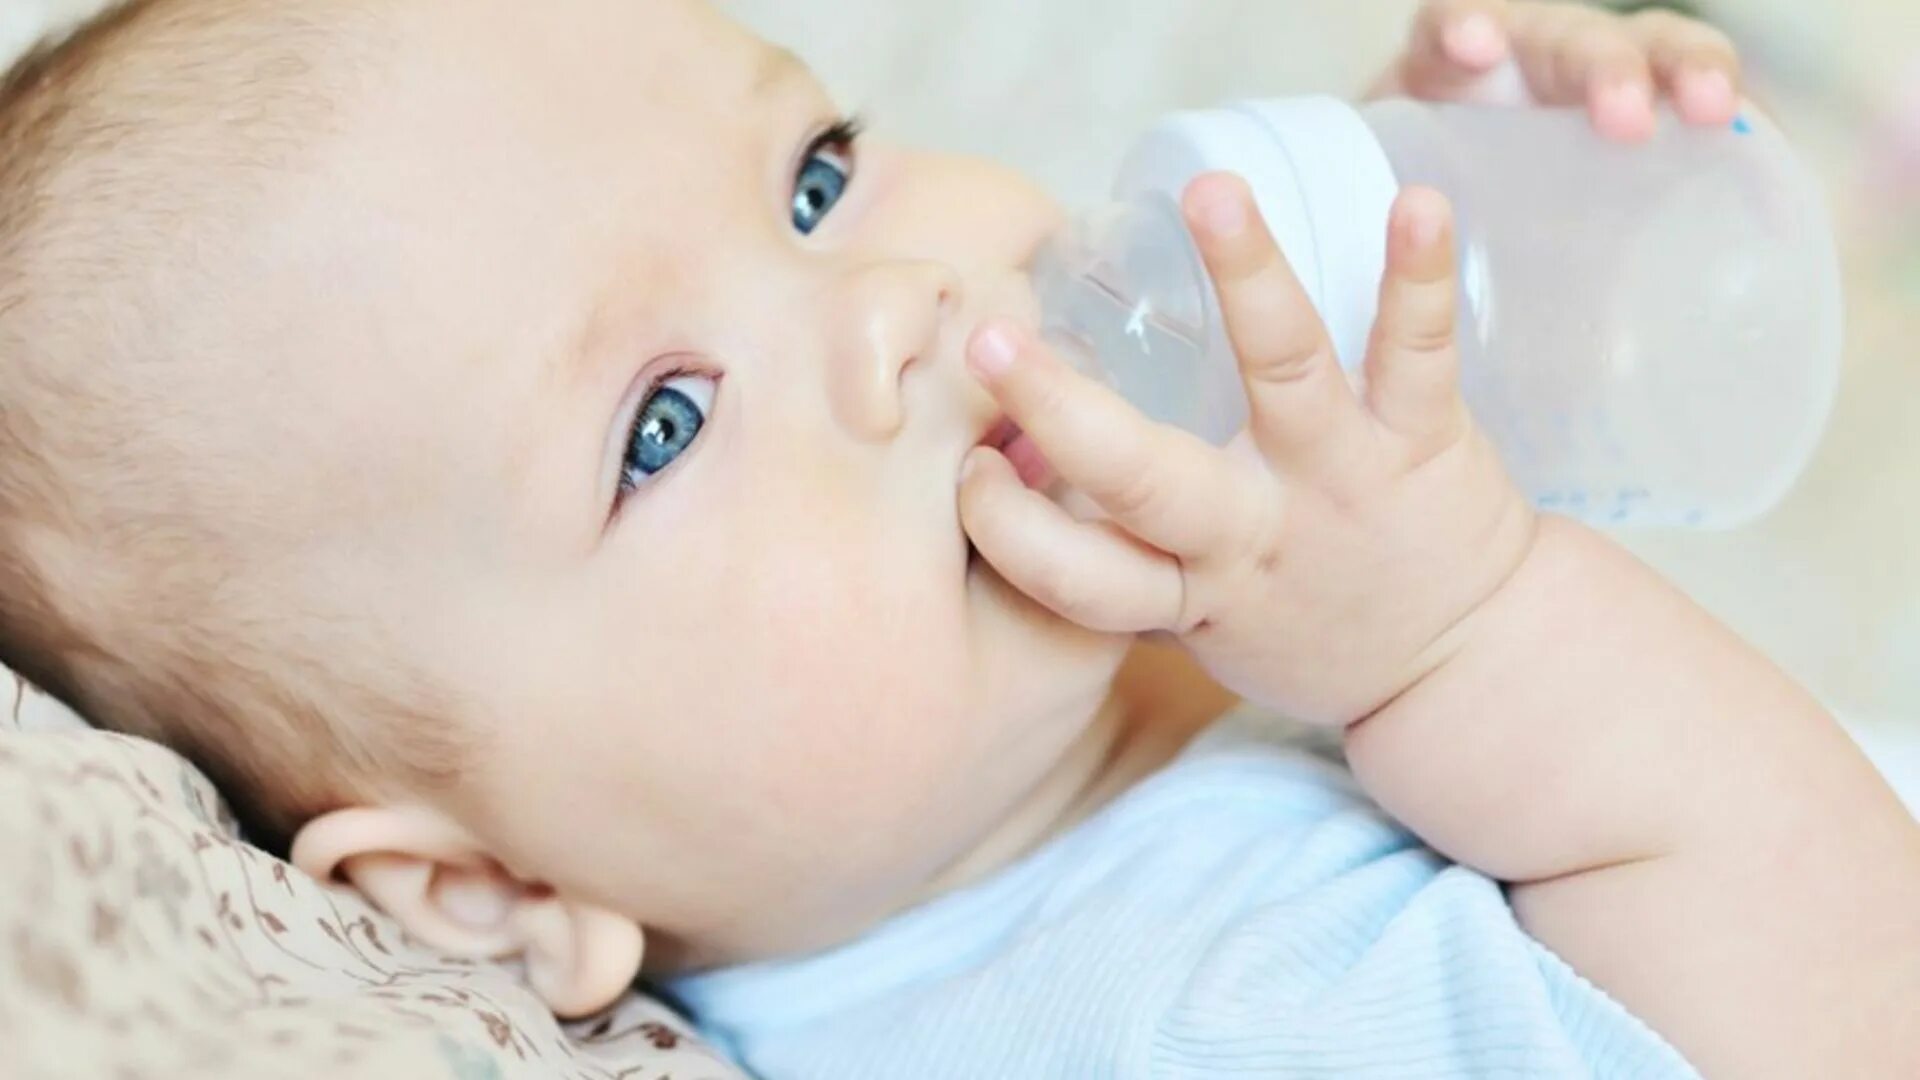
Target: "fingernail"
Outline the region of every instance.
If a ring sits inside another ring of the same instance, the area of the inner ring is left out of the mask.
[[[1652,101],[1650,87],[1644,82],[1636,79],[1619,82],[1608,89],[1607,95],[1617,109],[1627,113],[1639,114],[1651,109]]]
[[[1470,61],[1483,61],[1493,59],[1503,42],[1503,34],[1499,25],[1488,14],[1474,13],[1453,24],[1446,33],[1446,43],[1451,53],[1458,59]]]
[[[1602,131],[1614,138],[1637,142],[1651,137],[1657,122],[1653,109],[1652,90],[1646,82],[1634,79],[1608,85],[1602,90],[1596,115],[1596,122]]]
[[[1241,193],[1222,183],[1205,197],[1198,208],[1201,221],[1210,234],[1221,239],[1231,239],[1241,234],[1247,226],[1247,215]]]
[[[1715,69],[1687,71],[1679,79],[1679,95],[1683,105],[1692,113],[1703,114],[1715,120],[1732,106],[1734,96],[1732,83],[1726,72]]]
[[[1424,207],[1416,207],[1409,212],[1407,223],[1408,236],[1414,247],[1422,251],[1429,249],[1438,242],[1441,231],[1441,223],[1437,214]]]
[[[1445,212],[1439,204],[1439,196],[1427,192],[1411,190],[1403,195],[1396,214],[1397,227],[1410,245],[1416,250],[1425,251],[1436,245],[1440,239],[1444,225]]]
[[[968,352],[969,363],[978,376],[988,379],[997,379],[1011,369],[1017,357],[1018,347],[1011,333],[1006,327],[996,324],[984,328],[975,334]]]

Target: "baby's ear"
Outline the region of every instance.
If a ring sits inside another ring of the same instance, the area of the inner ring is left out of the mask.
[[[639,972],[645,942],[638,924],[604,908],[567,899],[541,883],[518,880],[492,859],[464,829],[437,811],[421,808],[355,808],[328,813],[305,826],[293,841],[292,863],[321,882],[344,879],[421,941],[448,954],[475,959],[523,958],[531,984],[555,1014],[567,1019],[589,1015],[616,1001]]]

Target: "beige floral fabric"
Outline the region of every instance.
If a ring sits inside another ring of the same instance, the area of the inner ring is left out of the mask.
[[[237,838],[234,823],[209,782],[175,754],[148,742],[92,731],[0,668],[0,1002],[0,1076],[30,1080],[46,1077],[369,1080],[517,1080],[521,1078],[630,1078],[634,1080],[738,1080],[740,1073],[689,1036],[683,1023],[661,1005],[634,993],[605,1016],[571,1026],[556,1023],[509,967],[440,957],[407,937],[348,890],[325,887]]]

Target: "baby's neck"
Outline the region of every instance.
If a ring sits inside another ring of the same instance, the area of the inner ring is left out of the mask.
[[[1239,701],[1213,681],[1185,652],[1167,647],[1140,645],[1129,655],[1093,723],[1055,769],[982,843],[931,882],[914,901],[915,906],[988,877],[1073,828],[1167,764],[1205,729]]]

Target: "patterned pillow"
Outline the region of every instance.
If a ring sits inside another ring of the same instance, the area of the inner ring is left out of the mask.
[[[632,993],[604,1016],[576,1024],[557,1024],[509,966],[449,959],[412,941],[349,890],[324,886],[238,839],[231,817],[208,781],[181,758],[155,744],[88,729],[69,713],[0,668],[0,920],[0,1044],[7,1077],[296,1078],[498,1080],[513,1078],[631,1078],[637,1080],[742,1080],[739,1072],[689,1036],[682,1021],[658,1003]]]

